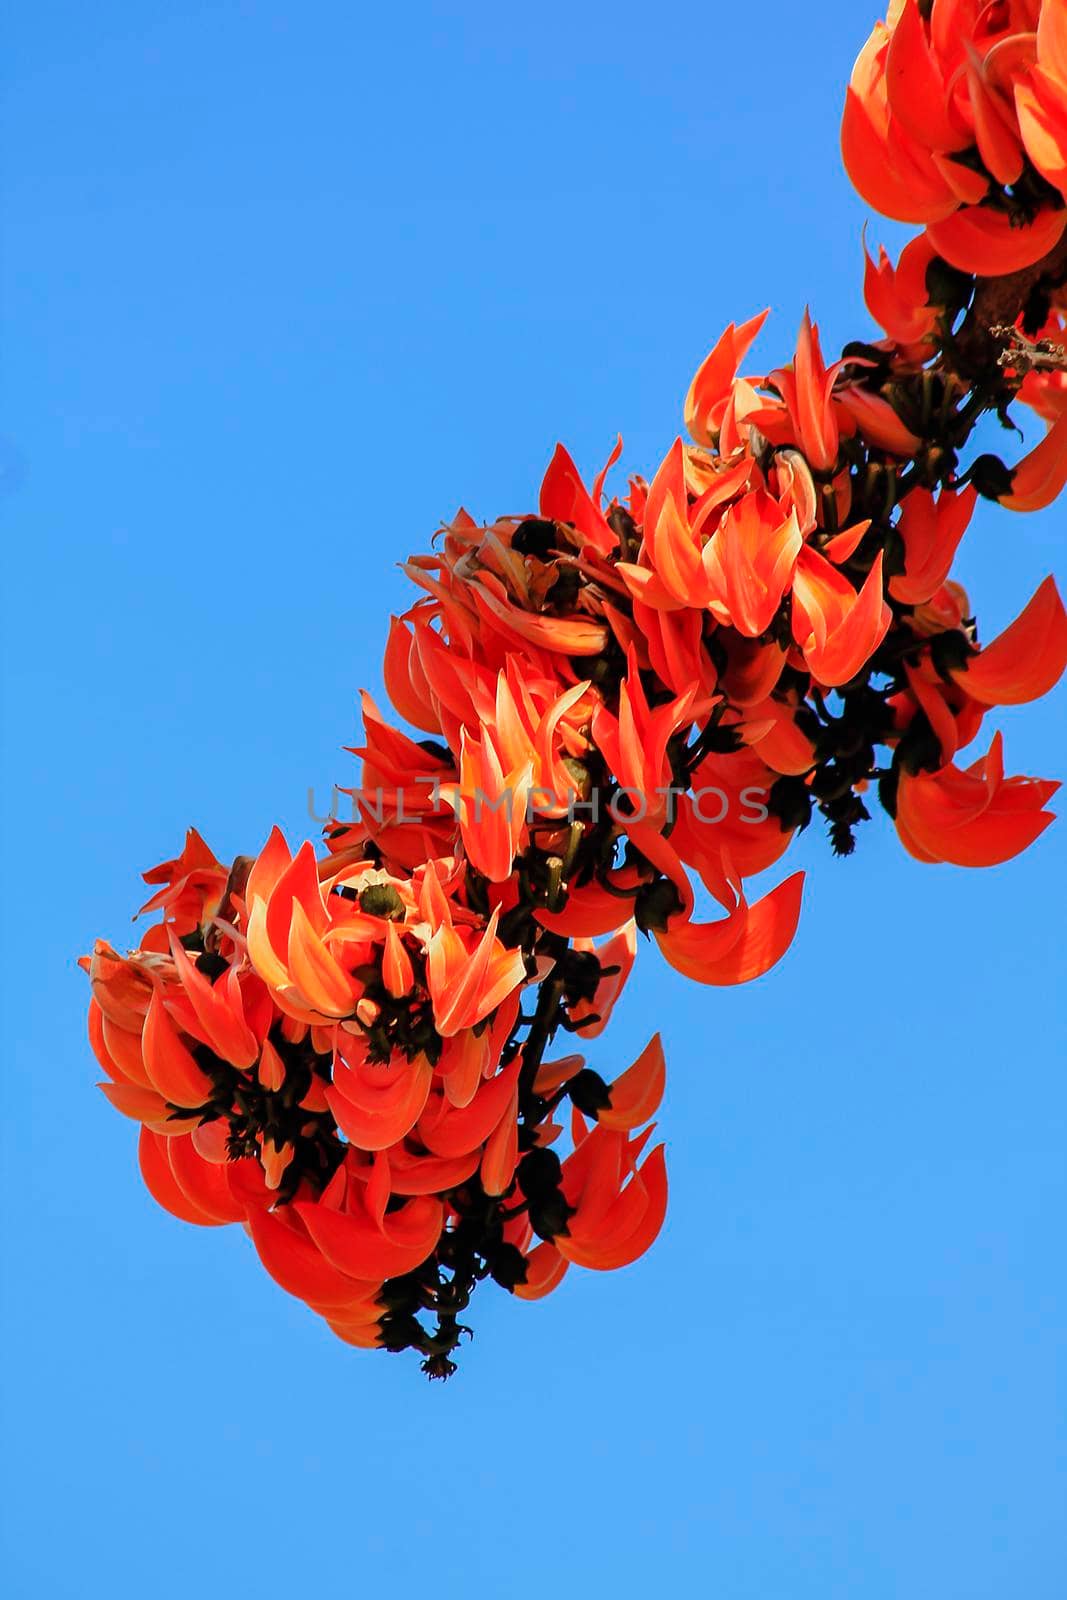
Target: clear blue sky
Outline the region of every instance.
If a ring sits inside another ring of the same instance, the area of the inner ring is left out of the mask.
[[[667,1036],[671,1215],[655,1251],[625,1273],[581,1274],[537,1307],[486,1290],[457,1380],[430,1388],[409,1360],[349,1351],[265,1277],[240,1231],[189,1229],[155,1209],[137,1179],[134,1129],[106,1106],[84,1036],[85,982],[73,962],[98,933],[125,942],[143,868],[173,853],[194,821],[221,856],[257,847],[276,818],[295,839],[307,832],[306,793],[349,778],[358,685],[375,686],[387,614],[407,598],[396,564],[462,502],[482,517],[527,508],[558,436],[594,471],[621,428],[631,467],[654,468],[677,428],[690,371],[726,322],[773,304],[766,364],[786,356],[806,298],[834,347],[869,328],[860,300],[860,208],[836,159],[843,81],[874,14],[851,0],[702,8],[660,3],[361,7],[336,3],[40,3],[8,18],[4,384],[0,454],[7,586],[6,964],[7,1592],[16,1600],[393,1592],[493,1599],[662,1592],[734,1600],[1059,1600],[1065,1586],[1064,1272],[1063,827],[1014,864],[975,875],[906,860],[885,821],[867,826],[856,858],[835,863],[813,831],[795,855],[812,869],[800,938],[776,973],[734,993],[689,988],[650,952],[593,1064],[614,1070],[655,1018]],[[979,514],[961,562],[990,637],[1063,557],[1063,509],[1032,518]],[[1063,777],[1063,696],[1002,716],[1012,769]]]

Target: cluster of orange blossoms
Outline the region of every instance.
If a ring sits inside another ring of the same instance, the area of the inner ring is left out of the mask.
[[[717,986],[763,975],[790,945],[800,909],[800,874],[751,901],[744,881],[774,864],[817,808],[842,856],[876,795],[910,854],[924,861],[988,866],[1018,854],[1046,828],[1053,783],[1005,774],[999,733],[975,761],[956,763],[991,709],[1045,694],[1067,663],[1067,616],[1050,578],[1000,638],[983,645],[951,564],[980,494],[1018,511],[1048,506],[1067,481],[1067,359],[1059,342],[1067,281],[1067,7],[1059,0],[903,0],[859,56],[842,130],[846,165],[863,196],[890,215],[926,224],[894,266],[884,253],[867,263],[866,302],[887,336],[825,365],[816,329],[805,316],[792,362],[761,376],[738,374],[764,318],[729,326],[694,377],[685,405],[686,429],[652,478],[605,502],[606,467],[590,489],[560,446],[542,483],[538,513],[479,527],[462,512],[406,570],[421,594],[389,630],[384,679],[397,716],[425,738],[399,731],[367,697],[353,822],[331,824],[322,855],[273,834],[258,856],[221,865],[193,831],[181,856],[148,874],[158,920],[125,958],[101,941],[90,959],[90,1035],[114,1107],[140,1123],[140,1169],[155,1200],[186,1222],[243,1225],[268,1273],[352,1345],[418,1350],[430,1375],[448,1375],[473,1288],[488,1276],[523,1300],[547,1295],[572,1265],[603,1270],[631,1263],[655,1240],[667,1205],[663,1145],[647,1149],[665,1078],[658,1035],[609,1082],[552,1041],[597,1039],[632,968],[639,930],[681,974]],[[1049,424],[1044,440],[1013,468],[988,453],[960,462],[977,420],[1020,400]],[[710,922],[695,916],[695,881],[722,909]]]

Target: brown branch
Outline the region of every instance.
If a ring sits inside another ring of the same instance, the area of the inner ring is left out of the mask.
[[[1067,347],[1048,339],[1032,340],[1016,327],[1011,325],[996,325],[989,331],[1003,343],[997,362],[1002,367],[1009,367],[1022,375],[1032,371],[1067,370]]]
[[[1067,282],[1067,233],[1058,245],[1047,255],[1032,266],[1004,276],[978,279],[972,303],[962,328],[955,342],[954,352],[962,371],[979,377],[1006,363],[1001,360],[1004,350],[1003,334],[1005,329],[1012,329],[1035,292],[1054,289]]]

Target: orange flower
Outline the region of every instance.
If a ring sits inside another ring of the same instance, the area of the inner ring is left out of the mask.
[[[526,980],[526,973],[520,949],[505,949],[496,936],[500,909],[494,911],[486,928],[479,936],[468,930],[463,933],[449,922],[440,923],[430,936],[426,946],[428,987],[432,999],[437,1030],[444,1039],[481,1021]]]
[[[707,889],[729,907],[733,902],[733,892],[722,888],[727,876],[722,863],[728,858],[732,874],[739,879],[751,876],[774,864],[788,848],[791,834],[766,807],[778,768],[772,771],[762,757],[762,740],[759,753],[747,747],[729,754],[709,754],[693,769],[690,793],[677,798],[676,822],[669,839],[683,861],[696,870]],[[771,719],[764,720],[762,708],[752,708],[753,723],[745,727],[746,738],[766,731]],[[806,754],[800,770],[807,772],[814,763],[811,741],[793,730]],[[787,709],[775,701],[767,704],[788,718]]]
[[[597,1122],[605,1127],[621,1131],[630,1131],[647,1122],[659,1108],[665,1085],[665,1063],[661,1038],[657,1032],[631,1066],[609,1085],[607,1091],[609,1104],[596,1112]]]
[[[322,1312],[341,1320],[355,1307],[361,1308],[374,1301],[381,1289],[381,1278],[352,1276],[329,1262],[292,1205],[271,1210],[255,1208],[248,1212],[247,1226],[260,1261],[270,1276],[284,1289]]]
[[[389,633],[383,661],[383,678],[390,701],[404,720],[430,734],[439,734],[443,731],[433,705],[430,688],[423,670],[413,636],[409,632],[406,620],[392,616],[389,622]]]
[[[798,724],[796,714],[802,707],[787,700],[768,698],[750,707],[751,722],[745,728],[744,737],[770,773],[800,775],[807,774],[815,764],[815,748],[811,737]]]
[[[189,828],[181,856],[164,862],[144,874],[144,882],[164,885],[141,908],[141,915],[164,909],[180,937],[196,927],[206,925],[219,909],[227,883],[228,871],[215,857],[195,828]]]
[[[1059,680],[1067,666],[1067,615],[1052,576],[1045,579],[1019,617],[989,644],[950,674],[969,696],[985,705],[1025,704],[1047,693]]]
[[[697,443],[712,446],[716,443],[738,368],[761,329],[769,313],[765,311],[737,326],[731,322],[695,374],[685,401],[684,412],[686,428]]]
[[[496,628],[513,647],[521,649],[525,643],[547,651],[570,656],[598,656],[607,644],[607,631],[603,625],[586,618],[555,616],[523,610],[511,601],[502,583],[491,572],[481,572],[471,584],[471,594],[483,621]]]
[[[902,772],[899,783],[896,826],[905,849],[919,860],[975,867],[995,865],[1011,859],[1034,842],[1054,818],[1044,807],[1059,787],[1058,783],[1018,776],[1004,779],[1002,737],[997,733],[988,752],[963,771],[952,764],[933,774]]]
[[[212,1099],[213,1089],[212,1081],[198,1064],[192,1052],[183,1041],[166,1010],[161,989],[155,989],[146,1016],[141,1042],[141,1050],[145,1072],[153,1087],[171,1104],[193,1108],[199,1106]]]
[[[755,639],[767,630],[790,584],[803,541],[794,509],[783,517],[779,503],[764,490],[754,490],[728,507],[704,552],[703,563],[708,579],[709,594],[708,607],[719,621],[731,624],[741,634]]]
[[[1042,441],[1012,470],[1010,490],[997,496],[1002,506],[1015,511],[1031,511],[1045,508],[1053,502],[1067,483],[1067,411],[1063,411],[1052,424]]]
[[[898,528],[904,544],[905,571],[890,578],[888,586],[890,595],[905,605],[918,605],[928,601],[946,579],[959,544],[969,524],[977,497],[977,491],[972,487],[956,493],[943,488],[936,499],[927,489],[914,488],[903,503]]]
[[[928,224],[927,232],[933,249],[953,266],[965,272],[991,276],[1007,275],[1033,265],[1050,253],[1060,241],[1067,226],[1067,210],[1050,208],[1041,209],[1027,226],[1018,226],[1007,213],[984,207],[966,207],[941,221]]]
[[[624,644],[618,624],[619,613],[606,605],[605,610],[624,649],[634,642],[638,649],[643,645],[651,668],[676,695],[681,695],[695,683],[703,694],[710,695],[716,687],[717,675],[704,641],[704,617],[701,611],[692,608],[667,610],[646,605],[638,598],[633,598],[633,629]]]
[[[357,830],[360,839],[372,839],[388,865],[408,872],[429,857],[447,854],[454,847],[455,817],[442,795],[442,788],[455,779],[455,768],[450,758],[431,752],[385,722],[371,697],[364,692],[361,697],[366,743],[349,749],[362,759],[359,787],[343,791],[351,795],[360,819],[359,829],[347,829],[340,837],[341,846],[352,843]]]
[[[864,249],[865,268],[864,297],[868,310],[890,338],[903,346],[922,345],[935,330],[937,319],[937,308],[928,302],[927,271],[935,253],[925,232],[912,240],[903,248],[895,269],[883,247],[879,247],[877,266]]]
[[[894,697],[893,704],[896,726],[903,731],[909,727],[917,710],[923,712],[939,745],[940,764],[946,764],[977,735],[984,715],[983,708],[954,685],[946,683],[928,660],[923,660],[918,667],[908,666],[906,672],[910,693]]]
[[[932,637],[940,633],[961,629],[971,614],[970,602],[966,592],[958,582],[948,580],[931,594],[930,599],[917,606],[910,619],[911,630],[921,638]]]
[[[517,1056],[493,1077],[482,1081],[469,1103],[463,1106],[455,1106],[444,1093],[433,1096],[421,1116],[418,1125],[419,1139],[434,1156],[447,1159],[459,1158],[484,1145],[504,1117],[509,1113],[521,1068],[521,1056]]]
[[[631,868],[621,873],[608,874],[613,886],[610,890],[595,882],[578,885],[568,885],[563,909],[555,912],[539,908],[535,914],[538,924],[551,932],[574,938],[593,938],[614,933],[619,926],[620,906],[619,890],[636,891],[637,875]]]
[[[514,1292],[518,1298],[528,1301],[538,1300],[544,1297],[558,1286],[569,1266],[569,1261],[560,1254],[553,1243],[547,1241],[538,1245],[526,1259],[526,1276],[524,1281],[516,1285]]]
[[[827,368],[822,357],[817,325],[813,325],[807,308],[802,321],[794,362],[788,367],[774,371],[768,380],[776,386],[789,413],[793,437],[812,467],[820,471],[832,471],[837,459],[839,442],[839,430],[832,399],[832,390],[840,368],[839,363]]]
[[[914,88],[891,102],[886,70],[892,34],[882,23],[877,25],[857,59],[847,93],[841,135],[842,157],[852,183],[867,202],[886,215],[905,222],[925,222],[949,215],[959,202],[955,190],[948,180],[955,163],[936,161],[922,141],[911,136],[897,115],[902,108],[905,119],[912,105],[938,116],[945,101],[941,84],[935,77],[932,93],[915,94]],[[915,0],[908,0],[902,12],[911,11]],[[959,149],[968,142],[965,137],[960,140]]]
[[[677,972],[698,982],[716,986],[729,986],[752,980],[770,970],[785,953],[795,933],[799,915],[803,873],[795,873],[750,907],[740,893],[735,907],[725,919],[716,923],[698,924],[679,917],[671,921],[665,930],[654,933],[662,955]]]
[[[261,1045],[246,1016],[245,997],[236,968],[231,967],[214,983],[194,965],[174,933],[170,931],[171,953],[181,991],[167,1001],[172,1016],[184,1030],[214,1051],[221,1059],[240,1069],[255,1064]]]
[[[859,433],[866,443],[880,450],[906,458],[914,454],[921,446],[921,439],[905,425],[889,401],[858,384],[843,384],[835,393],[835,405]]]
[[[849,682],[875,651],[888,630],[893,615],[882,598],[882,553],[878,554],[868,576],[858,594],[847,578],[809,546],[803,547],[794,578],[792,620],[793,635],[810,671],[819,682],[830,687]]]
[[[677,439],[652,480],[644,507],[643,554],[646,565],[620,562],[616,570],[623,576],[632,594],[648,606],[670,610],[704,603],[707,596],[707,584],[701,560],[702,540],[690,520],[683,443]]]
[[[1036,42],[1036,62],[1021,74],[1014,86],[1014,103],[1021,135],[1030,159],[1041,174],[1067,198],[1067,19],[1062,6],[1051,0],[1044,0],[1037,27]]]
[[[842,152],[853,183],[868,202],[898,220],[926,223],[930,246],[948,262],[964,272],[992,276],[1008,274],[1037,263],[1057,245],[1067,221],[1062,205],[1043,206],[1034,214],[1025,213],[1017,195],[1027,156],[1053,187],[1067,196],[1067,29],[1059,0],[1045,0],[1045,5],[975,4],[973,0],[937,0],[925,7],[916,0],[898,0],[886,25],[877,25],[855,64],[842,123]],[[1036,39],[1032,30],[1039,9]]]
[[[399,1052],[394,1052],[387,1063],[372,1059],[366,1040],[340,1032],[334,1061],[332,1085],[324,1095],[339,1128],[350,1142],[366,1151],[384,1150],[402,1140],[415,1125],[428,1099],[433,1073],[429,1061],[421,1055],[410,1061]]]
[[[636,955],[636,922],[631,918],[598,948],[592,939],[576,937],[572,940],[572,948],[578,952],[595,955],[602,973],[591,998],[578,1000],[568,1008],[571,1027],[584,1041],[599,1037],[607,1026],[613,1009],[631,973]]]
[[[330,1022],[352,1014],[361,989],[341,963],[326,936],[333,920],[323,897],[313,847],[306,842],[295,857],[282,867],[282,852],[289,854],[276,829],[268,859],[266,850],[247,885],[249,903],[248,950],[254,968],[270,988],[279,1006],[298,1022]]]
[[[648,704],[633,650],[628,656],[628,673],[620,685],[617,717],[601,704],[593,715],[592,736],[640,821],[654,820],[667,814],[667,789],[672,781],[666,747],[675,734],[691,725],[697,714],[695,685],[680,696],[652,709]]]
[[[621,436],[591,494],[585,489],[573,460],[562,444],[558,444],[542,483],[540,495],[540,512],[542,517],[573,525],[587,546],[600,555],[609,555],[618,545],[618,535],[609,524],[600,507],[601,491],[606,473],[621,455],[622,443]]]
[[[444,1218],[441,1202],[434,1196],[416,1196],[405,1201],[401,1208],[386,1212],[389,1189],[384,1183],[376,1195],[372,1191],[374,1178],[365,1184],[351,1177],[344,1166],[337,1171],[341,1183],[326,1190],[318,1202],[295,1202],[290,1209],[298,1216],[326,1262],[340,1274],[375,1287],[383,1280],[414,1270],[431,1254],[440,1235]],[[380,1157],[382,1171],[388,1174],[388,1156]]]
[[[613,1270],[633,1262],[653,1244],[665,1218],[667,1184],[663,1145],[657,1146],[639,1167],[638,1158],[651,1129],[629,1141],[625,1132],[597,1125],[580,1140],[575,1151],[563,1165],[563,1193],[572,1211],[564,1231],[551,1241],[560,1255],[570,1263],[597,1270]]]
[[[511,876],[514,859],[520,852],[527,837],[527,812],[533,780],[534,762],[529,758],[505,773],[491,729],[485,728],[480,739],[463,732],[461,736],[460,782],[456,798],[464,847],[471,863],[492,882],[504,882]]]

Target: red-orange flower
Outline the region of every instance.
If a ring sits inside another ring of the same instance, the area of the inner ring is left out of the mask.
[[[708,985],[727,986],[749,981],[764,974],[780,960],[794,937],[799,916],[803,874],[796,873],[750,907],[742,895],[728,916],[718,922],[703,924],[679,918],[654,935],[668,964],[683,975]]]
[[[1010,489],[997,496],[1001,505],[1013,511],[1031,511],[1045,508],[1053,502],[1067,484],[1067,409],[1052,424],[1045,436],[1012,470]]]
[[[847,94],[842,129],[842,151],[851,180],[868,203],[899,220],[926,223],[931,247],[963,272],[1000,276],[1028,267],[1045,257],[1061,239],[1067,220],[1061,197],[1067,197],[1067,26],[1058,0],[1005,0],[980,5],[971,0],[897,0],[886,23],[877,25],[857,60]],[[1029,161],[1052,188],[1052,198],[1035,207],[1019,198]]]
[[[831,686],[847,683],[874,653],[889,628],[892,615],[883,598],[881,552],[858,592],[840,571],[810,547],[805,547],[798,562],[793,589],[793,636],[811,672],[820,683]]]
[[[1046,694],[1059,680],[1067,666],[1067,615],[1053,578],[1047,577],[1018,618],[994,640],[952,672],[952,676],[970,697],[986,705],[1024,704]]]
[[[902,506],[898,527],[904,545],[905,571],[890,578],[888,588],[892,598],[908,605],[919,605],[929,600],[947,578],[957,548],[969,524],[977,497],[976,489],[971,488],[955,493],[943,489],[936,499],[929,491],[920,487],[912,490]]]
[[[1029,158],[1044,178],[1067,198],[1067,12],[1052,0],[1045,0],[1041,6],[1036,35],[1036,58],[1030,66],[1022,71],[1014,83],[1014,104],[1021,136]],[[1024,62],[1030,58],[1028,53],[1020,58]]]
[[[1026,777],[1004,777],[1002,739],[998,732],[986,754],[963,771],[952,764],[935,773],[901,774],[898,795],[897,830],[906,849],[921,861],[941,861],[969,867],[991,866],[1009,860],[1033,843],[1054,818],[1044,807],[1059,787],[1058,783]]]

